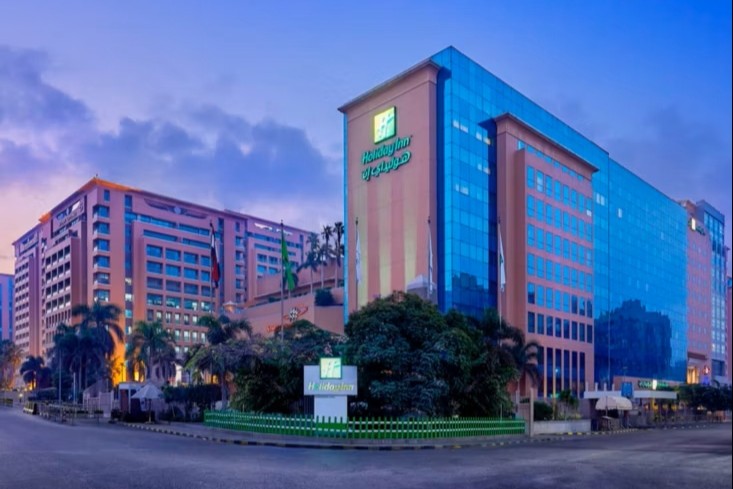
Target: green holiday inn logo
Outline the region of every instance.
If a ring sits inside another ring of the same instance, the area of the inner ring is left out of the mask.
[[[341,358],[337,357],[325,357],[320,359],[320,379],[342,379],[342,365]]]
[[[379,113],[374,116],[374,144],[377,144],[383,141],[391,138],[396,135],[396,107],[393,106]]]

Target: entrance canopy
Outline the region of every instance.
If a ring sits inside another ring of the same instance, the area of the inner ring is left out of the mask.
[[[628,411],[633,408],[632,404],[630,400],[626,398],[617,396],[606,396],[599,398],[596,404],[596,410],[611,410]]]

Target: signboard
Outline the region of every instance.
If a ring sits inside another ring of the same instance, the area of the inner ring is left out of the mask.
[[[396,107],[393,106],[379,113],[374,116],[374,144],[377,144],[383,141],[391,138],[396,135]]]
[[[662,381],[658,381],[656,379],[652,380],[638,380],[638,387],[644,389],[648,389],[655,390],[659,388],[669,388],[672,386],[668,382]]]
[[[629,399],[633,398],[633,383],[631,382],[622,382],[621,387],[621,396],[624,397],[629,398]]]
[[[322,378],[322,369],[323,363],[317,366],[304,366],[304,395],[325,396],[356,396],[358,388],[357,377],[357,368],[354,366],[341,366],[341,359],[321,359],[327,361],[327,370],[323,372],[328,376]],[[335,373],[339,373],[341,377],[335,377]],[[337,363],[332,360],[338,360],[338,370],[336,367]]]

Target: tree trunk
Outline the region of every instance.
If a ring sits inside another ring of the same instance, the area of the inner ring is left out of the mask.
[[[311,296],[313,293],[313,270],[314,269],[310,268],[310,290]]]

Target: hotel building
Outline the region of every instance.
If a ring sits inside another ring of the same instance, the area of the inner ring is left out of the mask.
[[[205,341],[204,328],[197,326],[198,318],[225,305],[246,303],[251,294],[256,294],[258,277],[281,273],[281,231],[278,223],[230,211],[217,210],[94,178],[44,215],[36,226],[15,242],[15,341],[29,354],[46,356],[53,343],[53,337],[59,322],[72,323],[71,309],[75,304],[90,304],[96,301],[113,303],[122,308],[121,325],[129,335],[137,321],[160,321],[173,335],[182,352],[194,344]],[[290,261],[296,266],[303,261],[307,231],[285,226],[285,234]],[[221,274],[218,290],[212,288],[210,248],[210,226],[215,229]],[[119,344],[117,354],[121,361],[124,346]]]
[[[13,301],[14,279],[13,275],[5,274],[0,274],[0,340],[13,340]]]
[[[688,365],[688,215],[686,209],[613,160],[603,149],[451,46],[338,108],[344,115],[345,152],[344,163],[345,222],[347,230],[346,313],[394,290],[423,290],[444,311],[454,308],[475,316],[491,306],[543,346],[540,352],[541,396],[555,395],[566,388],[578,393],[594,382],[609,384],[621,376],[685,381]],[[506,284],[499,287],[499,234],[505,258]],[[710,272],[712,281],[724,269],[724,253]],[[359,245],[359,284],[356,280],[357,233]],[[711,295],[711,321],[715,323],[715,294]]]

